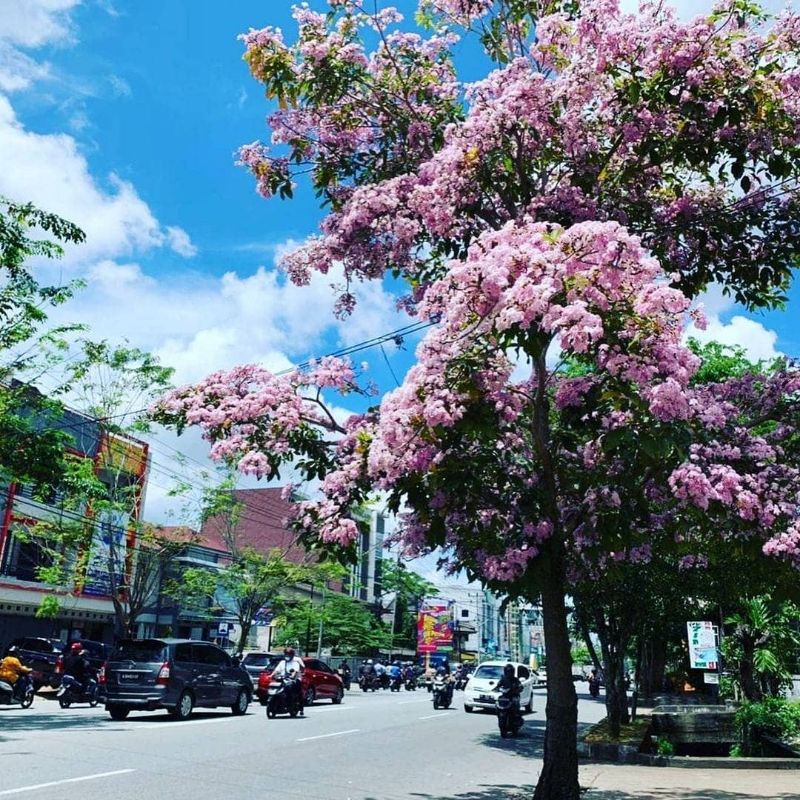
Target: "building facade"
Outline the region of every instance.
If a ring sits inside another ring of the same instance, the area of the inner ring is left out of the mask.
[[[149,456],[147,444],[134,438],[107,431],[98,421],[76,411],[65,410],[53,424],[68,436],[67,452],[71,457],[91,461],[96,476],[111,489],[122,482],[129,486],[133,501],[125,512],[97,514],[87,505],[67,509],[62,492],[54,491],[45,496],[33,492],[30,486],[13,483],[0,487],[0,646],[20,636],[43,636],[67,641],[82,638],[110,643],[114,636],[114,607],[111,596],[112,586],[123,588],[136,545],[136,532],[145,493]],[[38,523],[49,523],[59,527],[81,527],[88,532],[82,546],[62,548],[57,556],[72,579],[69,585],[58,586],[43,582],[42,570],[52,566],[54,559],[53,548],[42,547],[29,533]],[[53,617],[37,618],[37,611],[48,597],[57,600]],[[109,569],[117,569],[112,577]]]

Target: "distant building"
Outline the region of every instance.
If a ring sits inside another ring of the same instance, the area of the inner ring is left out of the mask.
[[[0,487],[0,645],[23,635],[52,637],[67,640],[81,638],[112,642],[114,633],[114,609],[110,594],[112,584],[124,584],[125,575],[117,575],[113,582],[109,573],[109,549],[115,548],[115,560],[128,570],[136,542],[136,524],[144,498],[148,469],[148,445],[134,438],[106,431],[97,420],[75,411],[66,410],[53,425],[69,436],[67,452],[75,457],[92,460],[97,476],[110,485],[121,480],[137,488],[138,501],[128,514],[115,514],[112,519],[95,517],[89,507],[66,510],[62,493],[54,490],[47,498],[35,497],[31,487],[14,483]],[[62,553],[67,565],[84,564],[76,573],[75,585],[56,587],[44,584],[40,578],[40,569],[51,565],[48,553],[23,532],[40,521],[90,524],[93,528],[91,543],[84,551],[69,551]],[[36,612],[47,594],[59,597],[60,608],[55,618],[36,618]]]

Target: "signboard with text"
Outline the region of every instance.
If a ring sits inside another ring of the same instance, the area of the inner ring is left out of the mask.
[[[439,652],[452,650],[453,644],[452,615],[450,605],[443,601],[423,601],[419,608],[417,624],[417,651],[422,654]]]
[[[710,621],[688,621],[687,625],[690,665],[691,669],[717,670],[719,660],[717,644],[716,628]]]

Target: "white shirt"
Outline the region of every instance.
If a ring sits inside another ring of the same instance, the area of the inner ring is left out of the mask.
[[[304,663],[302,659],[294,655],[291,659],[284,657],[274,669],[272,674],[276,677],[284,677],[294,670],[299,678],[301,671],[305,669]]]

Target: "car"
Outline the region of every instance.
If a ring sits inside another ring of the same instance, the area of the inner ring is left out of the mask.
[[[80,639],[76,640],[86,652],[86,657],[92,670],[97,674],[106,662],[111,651],[111,647],[105,643],[97,641]],[[58,688],[64,673],[64,667],[65,659],[70,653],[72,646],[77,642],[72,642],[62,646],[61,654],[57,659],[53,675],[50,684],[54,688]]]
[[[536,685],[541,686],[546,686],[547,682],[547,673],[545,667],[541,667],[534,671],[536,680]]]
[[[520,663],[501,660],[495,660],[482,662],[471,675],[464,690],[464,711],[470,713],[477,709],[496,710],[496,695],[494,688],[502,676],[504,668],[508,663],[513,663],[516,675],[522,683],[522,692],[520,698],[520,705],[527,713],[532,711],[534,681],[529,666]]]
[[[16,654],[25,665],[31,667],[33,671],[31,675],[36,692],[43,686],[52,684],[55,680],[55,674],[57,661],[64,647],[62,640],[40,637],[21,637],[12,641],[6,651],[6,655],[14,647]]]
[[[260,674],[265,670],[271,672],[281,659],[282,655],[263,652],[248,652],[243,657],[241,661],[242,667],[247,671],[251,678],[254,687],[257,685]]]
[[[316,699],[330,699],[334,705],[341,703],[344,696],[344,687],[341,677],[327,664],[321,660],[310,658],[304,658],[305,668],[302,673],[301,680],[306,706],[313,704]],[[268,697],[268,691],[271,681],[272,669],[262,671],[258,679],[257,696],[262,705],[266,705]],[[271,665],[273,670],[275,665]]]
[[[149,711],[165,708],[177,720],[187,720],[195,707],[213,708],[223,706],[229,707],[234,715],[245,715],[252,698],[252,683],[247,671],[235,662],[224,650],[209,642],[196,640],[164,638],[122,640],[112,652],[101,675],[106,694],[106,708],[113,720],[123,720],[134,710]]]

